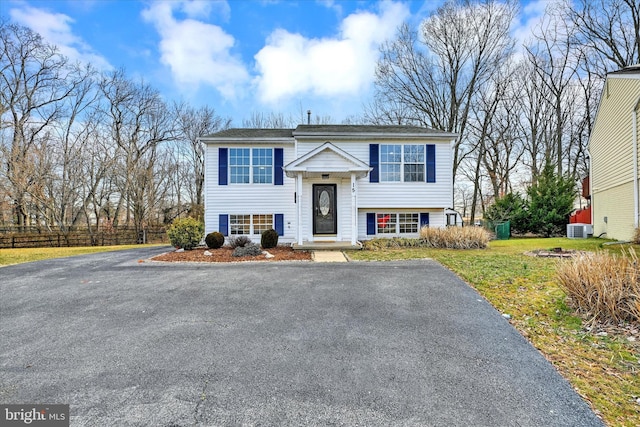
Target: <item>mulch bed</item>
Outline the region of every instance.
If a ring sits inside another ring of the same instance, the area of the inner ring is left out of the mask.
[[[255,261],[311,261],[311,253],[307,251],[293,251],[292,247],[282,246],[266,250],[274,257],[268,258],[263,254],[255,256],[250,256],[236,257],[232,256],[233,250],[229,247],[224,247],[217,249],[197,248],[193,250],[181,252],[174,251],[159,255],[152,258],[153,261],[176,262],[232,262]],[[205,251],[211,253],[211,255],[205,255]]]

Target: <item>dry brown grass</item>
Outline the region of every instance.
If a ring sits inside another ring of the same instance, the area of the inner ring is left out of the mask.
[[[424,247],[448,249],[485,249],[490,239],[490,234],[484,228],[472,226],[467,227],[457,227],[439,228],[423,227],[420,231],[420,239],[424,241]]]
[[[576,307],[592,321],[619,323],[625,321],[640,322],[640,269],[637,256],[632,248],[620,255],[601,253],[586,253],[558,266],[557,274],[561,285]]]

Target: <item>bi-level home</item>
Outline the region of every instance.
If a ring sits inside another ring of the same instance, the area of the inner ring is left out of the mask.
[[[609,73],[606,78],[594,125],[589,140],[591,197],[592,205],[592,220],[594,236],[601,236],[621,240],[631,240],[639,225],[640,211],[639,151],[640,125],[640,64]]]
[[[456,216],[448,210],[453,207],[452,145],[457,135],[425,128],[405,126],[329,125],[301,125],[294,129],[229,129],[201,138],[205,146],[205,232],[219,231],[226,236],[247,235],[258,242],[264,230],[273,228],[281,235],[280,242],[301,245],[322,242],[344,242],[355,246],[360,241],[377,237],[402,236],[417,237],[421,226],[443,227],[455,220]]]

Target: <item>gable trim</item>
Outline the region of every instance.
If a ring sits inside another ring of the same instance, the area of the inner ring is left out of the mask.
[[[330,142],[326,142],[319,146],[285,166],[284,170],[287,176],[293,178],[299,173],[355,173],[358,178],[365,177],[372,168],[368,165],[345,151],[337,147]],[[331,152],[343,158],[346,162],[345,166],[340,168],[332,167],[327,167],[320,170],[310,169],[304,164],[314,157],[325,151]]]

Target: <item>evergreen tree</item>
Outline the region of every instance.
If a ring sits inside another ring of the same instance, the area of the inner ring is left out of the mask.
[[[528,231],[528,209],[526,200],[518,193],[510,193],[496,200],[494,204],[487,208],[484,214],[484,218],[494,224],[501,222],[510,221],[510,228],[512,232],[519,233],[524,233]]]
[[[569,178],[566,178],[555,174],[553,165],[548,162],[545,166],[536,184],[532,185],[527,192],[529,200],[529,227],[530,231],[547,237],[564,234],[574,203],[576,196],[575,182]]]

